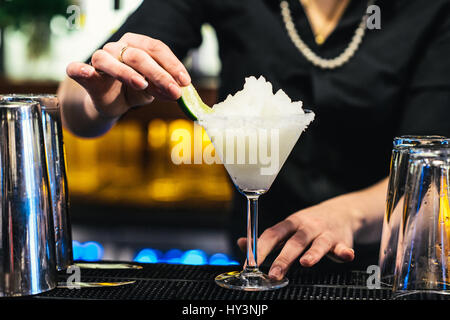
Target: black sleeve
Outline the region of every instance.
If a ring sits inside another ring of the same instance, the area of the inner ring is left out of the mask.
[[[436,134],[450,137],[450,2],[441,11],[437,20],[440,24],[430,32],[430,36],[428,40],[428,44],[424,49],[419,59],[407,90],[407,96],[401,123],[397,135],[408,134]]]
[[[160,40],[170,47],[177,57],[180,59],[184,58],[188,50],[199,46],[202,40],[200,30],[204,20],[204,9],[201,0],[144,0],[138,9],[133,13],[113,36],[105,42],[118,41],[125,33],[129,32],[141,34]]]

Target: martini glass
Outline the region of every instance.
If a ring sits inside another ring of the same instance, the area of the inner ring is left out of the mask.
[[[314,118],[314,113],[306,109],[304,114],[263,117],[237,116],[223,116],[208,115],[197,122],[204,127],[215,148],[216,154],[224,165],[234,184],[241,194],[247,198],[247,258],[246,263],[242,271],[236,271],[220,274],[214,279],[218,285],[226,288],[249,291],[256,291],[271,290],[281,288],[288,284],[288,279],[277,280],[270,278],[259,269],[257,262],[258,214],[258,200],[260,196],[267,192],[303,131]]]

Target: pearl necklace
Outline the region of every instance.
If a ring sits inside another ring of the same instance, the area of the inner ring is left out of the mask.
[[[360,45],[365,34],[366,27],[368,16],[367,12],[363,17],[350,42],[346,49],[338,56],[332,59],[326,59],[319,56],[308,47],[300,37],[294,24],[288,2],[284,0],[280,4],[281,12],[288,35],[293,43],[306,59],[314,65],[323,69],[334,69],[340,67],[349,61],[354,56]],[[375,0],[368,0],[368,7],[374,4]]]

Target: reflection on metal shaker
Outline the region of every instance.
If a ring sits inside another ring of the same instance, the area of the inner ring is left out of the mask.
[[[0,250],[0,296],[20,296],[40,293],[56,287],[55,243],[48,178],[42,124],[39,105],[30,100],[20,102],[8,101],[0,99]]]
[[[73,255],[71,227],[69,213],[69,206],[66,165],[60,110],[58,99],[55,95],[47,94],[35,95],[13,94],[15,95],[0,96],[1,99],[12,101],[24,101],[31,100],[39,103],[43,130],[43,134],[48,172],[53,222],[55,230],[56,254],[56,265],[58,270],[64,270],[73,264]]]
[[[56,263],[58,270],[64,270],[73,264],[73,256],[71,227],[68,209],[69,205],[67,180],[65,154],[59,104],[56,96],[48,95],[46,96],[35,96],[31,99],[38,101],[40,105],[44,133],[44,137],[49,178],[50,190],[52,204],[53,220],[55,229],[56,253]]]

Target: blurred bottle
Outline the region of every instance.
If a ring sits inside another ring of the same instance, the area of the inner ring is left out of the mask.
[[[98,138],[99,144],[99,163],[102,181],[107,185],[109,189],[114,189],[126,187],[133,188],[142,182],[142,161],[144,149],[144,133],[139,123],[133,122],[119,123],[110,130],[107,134],[102,137]]]
[[[98,160],[98,153],[99,141],[95,139],[81,139],[76,137],[66,130],[63,131],[64,138],[68,171],[68,183],[71,194],[82,194],[91,193],[97,191],[100,186],[100,180]]]

